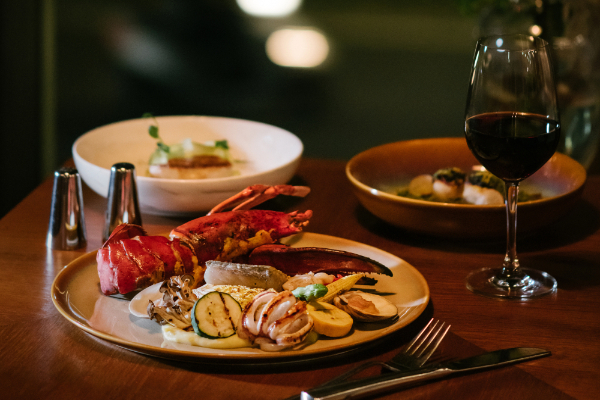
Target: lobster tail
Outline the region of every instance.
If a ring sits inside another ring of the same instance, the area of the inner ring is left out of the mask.
[[[98,250],[97,259],[101,288],[102,292],[107,295],[119,293],[124,294],[140,288],[143,288],[176,275],[187,273],[198,275],[200,273],[196,256],[189,247],[181,243],[179,239],[170,240],[162,236],[145,236],[145,232],[139,226],[123,224],[116,228],[102,248]]]

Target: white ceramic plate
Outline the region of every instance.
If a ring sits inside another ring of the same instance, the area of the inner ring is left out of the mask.
[[[350,334],[342,338],[333,339],[321,337],[317,342],[303,349],[278,352],[267,352],[254,348],[219,350],[174,343],[163,340],[160,326],[155,321],[130,315],[128,307],[129,300],[101,295],[95,258],[96,252],[88,253],[69,264],[55,278],[51,293],[52,299],[59,312],[72,323],[89,333],[130,350],[150,355],[181,360],[206,362],[257,361],[269,361],[273,362],[316,357],[345,351],[381,338],[406,326],[420,315],[427,305],[430,297],[428,285],[422,275],[413,267],[401,259],[391,254],[367,245],[339,238],[311,233],[301,233],[286,240],[293,247],[308,246],[325,247],[349,251],[369,257],[384,264],[392,270],[393,277],[377,275],[378,282],[375,287],[380,294],[384,295],[399,308],[399,318],[389,322],[356,324]]]
[[[76,167],[84,182],[97,193],[104,197],[108,196],[111,167],[116,163],[127,162],[136,166],[138,199],[142,213],[177,216],[189,216],[206,211],[248,186],[255,184],[277,185],[287,183],[296,171],[303,151],[303,144],[294,134],[280,128],[257,122],[231,118],[200,116],[167,116],[157,118],[160,136],[167,144],[177,143],[186,138],[200,143],[211,140],[227,140],[234,159],[241,161],[234,166],[241,174],[225,178],[190,180],[154,178],[147,176],[148,161],[156,146],[156,140],[148,135],[148,126],[154,123],[152,119],[143,118],[119,122],[100,127],[83,135],[75,141],[72,150]]]

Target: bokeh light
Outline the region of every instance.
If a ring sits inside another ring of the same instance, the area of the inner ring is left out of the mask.
[[[327,58],[330,50],[328,41],[322,33],[313,28],[307,27],[302,28],[286,28],[275,31],[268,38],[266,44],[266,52],[271,61],[279,65],[289,67],[300,67],[309,68],[321,65]]]
[[[239,7],[246,13],[253,16],[262,17],[283,17],[292,14],[300,7],[302,0],[236,0]]]
[[[542,32],[542,28],[538,25],[532,25],[529,29],[529,33],[535,36],[539,36]]]

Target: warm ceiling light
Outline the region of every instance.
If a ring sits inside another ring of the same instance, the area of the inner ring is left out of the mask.
[[[304,67],[306,68],[315,67],[323,63],[329,54],[329,45],[324,35],[313,28],[287,28],[273,32],[267,40],[266,47],[266,52],[271,61],[278,65],[290,67]]]
[[[540,26],[536,25],[532,25],[529,29],[529,32],[533,35],[535,36],[539,36],[542,32],[542,28]]]
[[[239,7],[249,15],[261,17],[281,17],[289,15],[294,12],[300,7],[302,0],[236,0]]]

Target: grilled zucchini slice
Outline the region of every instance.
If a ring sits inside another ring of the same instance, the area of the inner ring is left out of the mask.
[[[193,307],[191,314],[192,326],[196,334],[200,336],[213,339],[226,338],[232,336],[236,333],[236,324],[240,319],[242,311],[240,304],[230,295],[226,293],[216,292],[210,292],[197,300]]]

